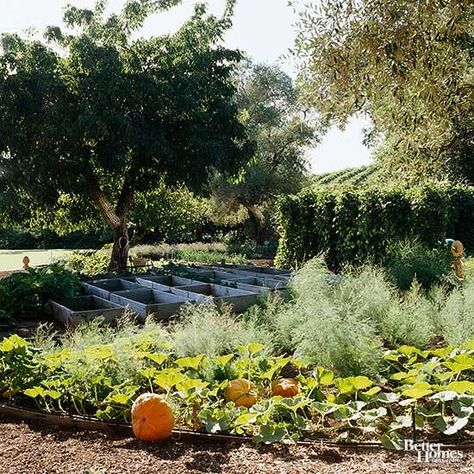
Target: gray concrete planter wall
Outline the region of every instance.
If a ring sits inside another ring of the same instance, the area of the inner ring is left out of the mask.
[[[116,292],[110,294],[111,301],[115,303],[129,308],[139,316],[141,321],[144,321],[149,314],[154,314],[158,319],[165,320],[169,319],[173,314],[177,313],[180,307],[184,304],[191,301],[188,298],[167,292],[144,288]]]
[[[66,326],[75,326],[82,323],[91,321],[101,316],[106,322],[112,322],[123,315],[125,309],[119,305],[97,296],[93,295],[82,296],[67,298],[58,302],[50,301],[52,308],[53,317]]]
[[[243,270],[232,268],[228,268],[212,267],[215,273],[223,272],[230,273],[234,278],[222,278],[227,280],[247,277],[260,278],[264,277],[268,275],[266,275],[258,271],[247,270]],[[282,274],[273,274],[268,276],[272,279],[288,283],[291,277],[290,275]]]
[[[182,287],[172,288],[171,291],[175,294],[185,297],[194,301],[199,304],[211,301],[217,304],[223,303],[224,302],[232,305],[235,312],[244,312],[248,307],[257,302],[258,298],[258,293],[232,288],[225,286],[213,284],[203,284],[201,285],[194,285],[187,287]]]
[[[181,277],[177,276],[157,276],[153,277],[136,277],[136,282],[141,286],[160,290],[169,292],[171,287],[187,286],[195,284],[201,284],[202,282],[188,278]]]
[[[94,295],[101,297],[105,299],[110,299],[110,293],[114,292],[128,290],[137,289],[141,286],[132,279],[118,278],[107,279],[95,280],[84,283],[84,288],[86,293]]]

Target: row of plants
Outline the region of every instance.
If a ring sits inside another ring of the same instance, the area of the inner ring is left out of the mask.
[[[240,264],[248,262],[246,256],[237,252],[230,252],[224,243],[207,243],[198,242],[189,244],[173,244],[138,245],[131,248],[129,258],[130,266],[141,266],[145,264],[161,267],[168,261],[182,261],[194,263],[213,264]],[[101,250],[85,250],[72,252],[61,259],[61,264],[71,271],[90,277],[109,273],[110,253],[110,248],[106,247]]]
[[[117,339],[108,344],[60,347],[45,351],[14,334],[0,342],[0,392],[6,401],[25,407],[35,406],[47,412],[91,416],[101,420],[131,421],[132,404],[143,393],[159,394],[171,408],[173,426],[211,433],[227,433],[252,436],[256,442],[267,443],[279,442],[290,443],[302,439],[334,438],[343,441],[381,440],[386,447],[397,447],[403,439],[413,436],[413,430],[426,437],[467,436],[472,428],[474,408],[474,384],[471,380],[474,367],[474,341],[458,348],[452,346],[429,350],[421,350],[411,346],[404,346],[385,352],[383,369],[377,379],[365,376],[337,377],[332,371],[289,356],[266,357],[263,345],[256,343],[238,347],[231,353],[211,358],[201,354],[191,357],[179,357],[158,325],[127,339]]]
[[[421,186],[408,188],[401,185],[392,185],[385,187],[323,187],[306,189],[297,195],[287,197],[282,200],[279,207],[278,222],[280,238],[277,259],[279,265],[285,267],[296,267],[313,257],[325,252],[327,262],[331,268],[340,269],[343,264],[360,264],[370,260],[380,263],[387,262],[388,251],[393,243],[406,239],[410,241],[417,240],[431,249],[447,238],[460,239],[468,249],[474,248],[472,221],[474,212],[474,188],[467,186],[455,186],[439,183],[429,183]]]

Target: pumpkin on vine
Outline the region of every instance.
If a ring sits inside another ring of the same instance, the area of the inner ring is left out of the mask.
[[[249,408],[255,404],[257,400],[256,392],[256,388],[254,384],[250,381],[245,379],[235,379],[230,381],[228,385],[225,390],[224,394],[226,401],[233,401],[236,406],[241,406]]]
[[[175,421],[172,409],[169,403],[160,395],[150,393],[146,393],[139,396],[133,404],[131,412],[132,418],[132,427],[134,435],[140,440],[147,441],[163,440],[170,436],[175,425]]]
[[[292,378],[282,378],[275,380],[272,384],[272,393],[274,396],[291,397],[296,396],[299,392],[299,385],[297,380]]]

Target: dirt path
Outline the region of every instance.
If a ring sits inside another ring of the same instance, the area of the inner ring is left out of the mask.
[[[412,456],[388,452],[368,452],[295,446],[261,447],[250,445],[209,443],[172,440],[164,443],[146,444],[133,439],[90,432],[68,431],[16,423],[10,420],[0,419],[0,473],[5,474],[73,474],[179,474],[184,473],[207,474],[295,474],[323,473],[344,474],[372,473],[383,474],[406,473],[474,473],[472,455],[465,454],[461,465],[451,466],[445,463],[439,466],[416,462]]]

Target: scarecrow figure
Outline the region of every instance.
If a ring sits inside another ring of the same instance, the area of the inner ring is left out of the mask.
[[[464,246],[461,241],[457,240],[450,239],[446,239],[446,244],[450,246],[451,253],[454,258],[453,267],[456,275],[460,281],[464,281],[464,267],[465,265],[463,260],[464,252]]]

